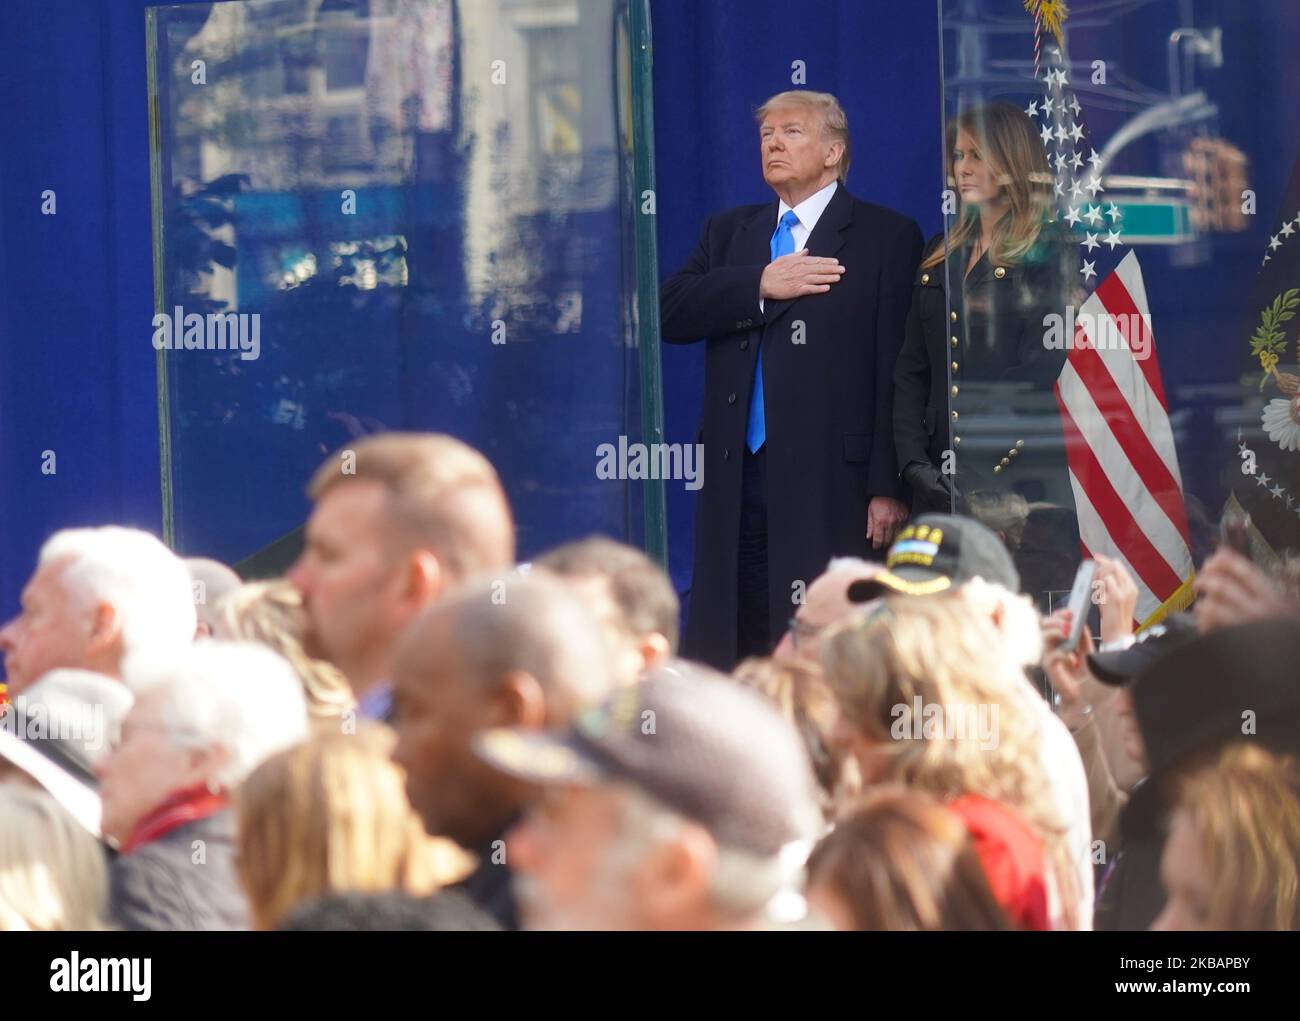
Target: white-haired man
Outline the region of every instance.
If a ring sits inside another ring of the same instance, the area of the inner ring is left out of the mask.
[[[893,372],[902,343],[923,239],[916,223],[894,211],[856,199],[845,188],[850,149],[846,115],[834,95],[797,89],[774,96],[757,110],[762,173],[775,197],[765,204],[741,206],[710,217],[687,264],[662,285],[662,335],[674,344],[707,340],[702,436],[706,485],[698,502],[695,563],[683,654],[729,670],[738,658],[768,654],[788,615],[793,583],[813,577],[833,554],[862,555],[886,546],[906,515],[893,440]]]
[[[121,850],[110,872],[110,914],[122,929],[172,930],[244,929],[248,923],[246,904],[237,879],[230,795],[261,761],[308,738],[307,709],[301,683],[289,663],[262,645],[213,640],[196,643],[176,657],[147,663],[132,659],[126,680],[138,695],[111,753],[98,764],[104,836]]]
[[[48,671],[58,668],[85,669],[120,679],[126,656],[137,653],[162,656],[185,649],[193,640],[197,621],[190,576],[183,561],[147,531],[115,526],[59,530],[41,547],[36,570],[22,592],[20,613],[0,630],[0,645],[10,697],[20,694]]]

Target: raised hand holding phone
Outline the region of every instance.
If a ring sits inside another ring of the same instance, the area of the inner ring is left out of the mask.
[[[1092,587],[1097,565],[1092,559],[1085,559],[1080,564],[1075,576],[1067,607],[1070,612],[1070,629],[1063,644],[1060,648],[1062,652],[1072,652],[1077,646],[1087,622],[1091,600]]]

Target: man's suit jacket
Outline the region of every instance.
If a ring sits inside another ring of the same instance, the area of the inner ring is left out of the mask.
[[[867,555],[866,512],[871,496],[904,497],[895,458],[892,404],[893,375],[910,303],[912,275],[920,259],[923,238],[915,222],[891,210],[855,199],[840,184],[805,244],[811,255],[837,258],[847,271],[826,293],[759,305],[759,284],[777,222],[778,202],[739,207],[710,217],[686,266],[664,283],[661,294],[662,333],[669,343],[706,342],[704,415],[699,440],[704,446],[704,479],[698,502],[694,572],[683,652],[726,669],[736,660],[739,519],[746,427],[757,354],[762,351],[767,435],[769,608],[774,636],[797,608],[796,597],[835,555]]]

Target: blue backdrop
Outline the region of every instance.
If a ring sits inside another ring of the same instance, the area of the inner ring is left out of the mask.
[[[56,528],[113,521],[160,531],[161,509],[154,351],[141,341],[153,314],[144,0],[6,0],[0,50],[0,322],[0,616],[12,614],[40,543]],[[660,272],[669,272],[684,259],[708,212],[767,197],[756,158],[752,109],[768,95],[791,86],[791,62],[805,61],[808,87],[839,93],[848,110],[855,141],[852,191],[918,217],[927,232],[938,229],[938,46],[934,5],[886,0],[750,0],[743,4],[653,0]],[[694,438],[702,379],[701,351],[686,349],[665,352],[666,418],[670,442]],[[691,508],[681,482],[669,484],[669,535],[674,578],[684,588],[689,574]],[[57,215],[41,215],[42,193],[54,191]]]
[[[6,0],[0,50],[0,324],[0,615],[12,614],[40,542],[60,526],[113,521],[159,530],[161,513],[154,351],[140,339],[153,312],[144,0]],[[850,190],[915,217],[927,235],[939,229],[939,51],[935,4],[926,0],[652,0],[660,273],[681,265],[710,211],[769,197],[758,168],[752,109],[768,95],[791,86],[792,62],[803,61],[806,87],[837,92],[848,110],[855,141]],[[1300,6],[1260,1],[1193,0],[1145,7],[1122,41],[1105,36],[1104,18],[1071,34],[1075,54],[1105,54],[1129,78],[1159,81],[1168,35],[1183,10],[1224,28],[1225,67],[1197,75],[1220,105],[1223,133],[1250,155],[1250,184],[1258,191],[1260,216],[1227,244],[1242,258],[1165,274],[1155,252],[1146,261],[1156,319],[1177,312],[1176,353],[1161,359],[1166,382],[1203,422],[1207,445],[1216,439],[1214,407],[1196,405],[1196,387],[1235,377],[1246,291],[1274,221],[1300,136],[1300,69],[1287,50],[1300,26]],[[695,437],[702,383],[702,350],[672,347],[663,353],[668,441],[687,442]],[[678,482],[668,484],[670,550],[674,579],[683,590],[689,582],[693,496]],[[1184,450],[1184,477],[1208,494],[1216,486],[1221,457]],[[55,192],[58,215],[41,215],[42,193]],[[1005,0],[1009,17],[1021,17],[1020,0]]]

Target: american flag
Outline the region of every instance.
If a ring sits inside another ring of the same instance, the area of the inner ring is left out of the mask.
[[[1103,159],[1083,130],[1082,109],[1071,87],[1059,47],[1049,47],[1043,100],[1031,102],[1026,114],[1040,119],[1041,135],[1052,168],[1058,215],[1081,237],[1080,283],[1092,292],[1078,309],[1069,357],[1053,389],[1062,418],[1070,476],[1084,555],[1104,554],[1123,562],[1138,584],[1137,622],[1145,627],[1190,604],[1194,572],[1182,484],[1138,254],[1123,242],[1122,209],[1102,198]]]

